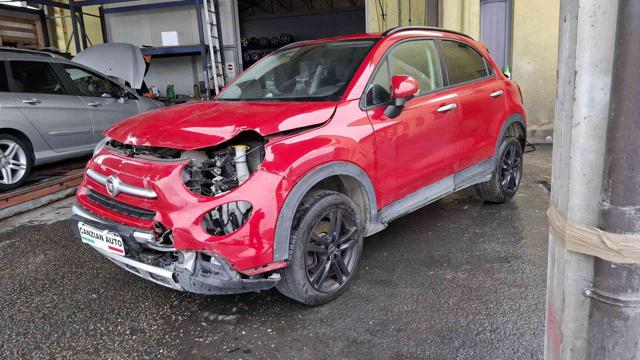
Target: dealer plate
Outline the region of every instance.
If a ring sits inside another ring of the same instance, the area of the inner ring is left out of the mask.
[[[82,242],[86,243],[98,248],[120,255],[125,255],[125,251],[124,244],[120,235],[106,230],[98,229],[92,226],[79,222],[78,225]]]

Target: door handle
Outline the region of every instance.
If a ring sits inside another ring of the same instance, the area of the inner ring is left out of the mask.
[[[99,107],[103,105],[99,102],[90,102],[86,105],[96,108],[97,107]]]
[[[497,90],[499,91],[495,91],[490,94],[490,96],[496,98],[494,97],[498,97],[504,94],[504,91],[502,90]]]
[[[22,102],[23,103],[25,104],[36,105],[41,103],[41,101],[35,98],[26,98],[28,99],[23,99]]]
[[[438,108],[437,111],[438,112],[442,113],[447,112],[453,110],[457,108],[457,106],[455,103],[451,103],[446,105],[445,105]]]

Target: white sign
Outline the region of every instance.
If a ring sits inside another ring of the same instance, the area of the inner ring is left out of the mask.
[[[161,32],[161,36],[162,46],[177,46],[179,45],[178,32],[176,31],[170,31],[166,32]]]

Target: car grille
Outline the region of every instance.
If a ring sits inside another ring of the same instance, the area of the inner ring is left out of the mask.
[[[101,194],[92,190],[89,190],[87,196],[91,201],[103,207],[122,214],[136,218],[146,220],[153,220],[155,216],[155,211],[140,208],[126,204],[114,199]]]

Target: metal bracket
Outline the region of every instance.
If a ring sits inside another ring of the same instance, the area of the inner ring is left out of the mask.
[[[640,307],[640,298],[634,298],[622,297],[591,287],[587,287],[583,289],[583,296],[614,306],[629,308],[635,308]]]

